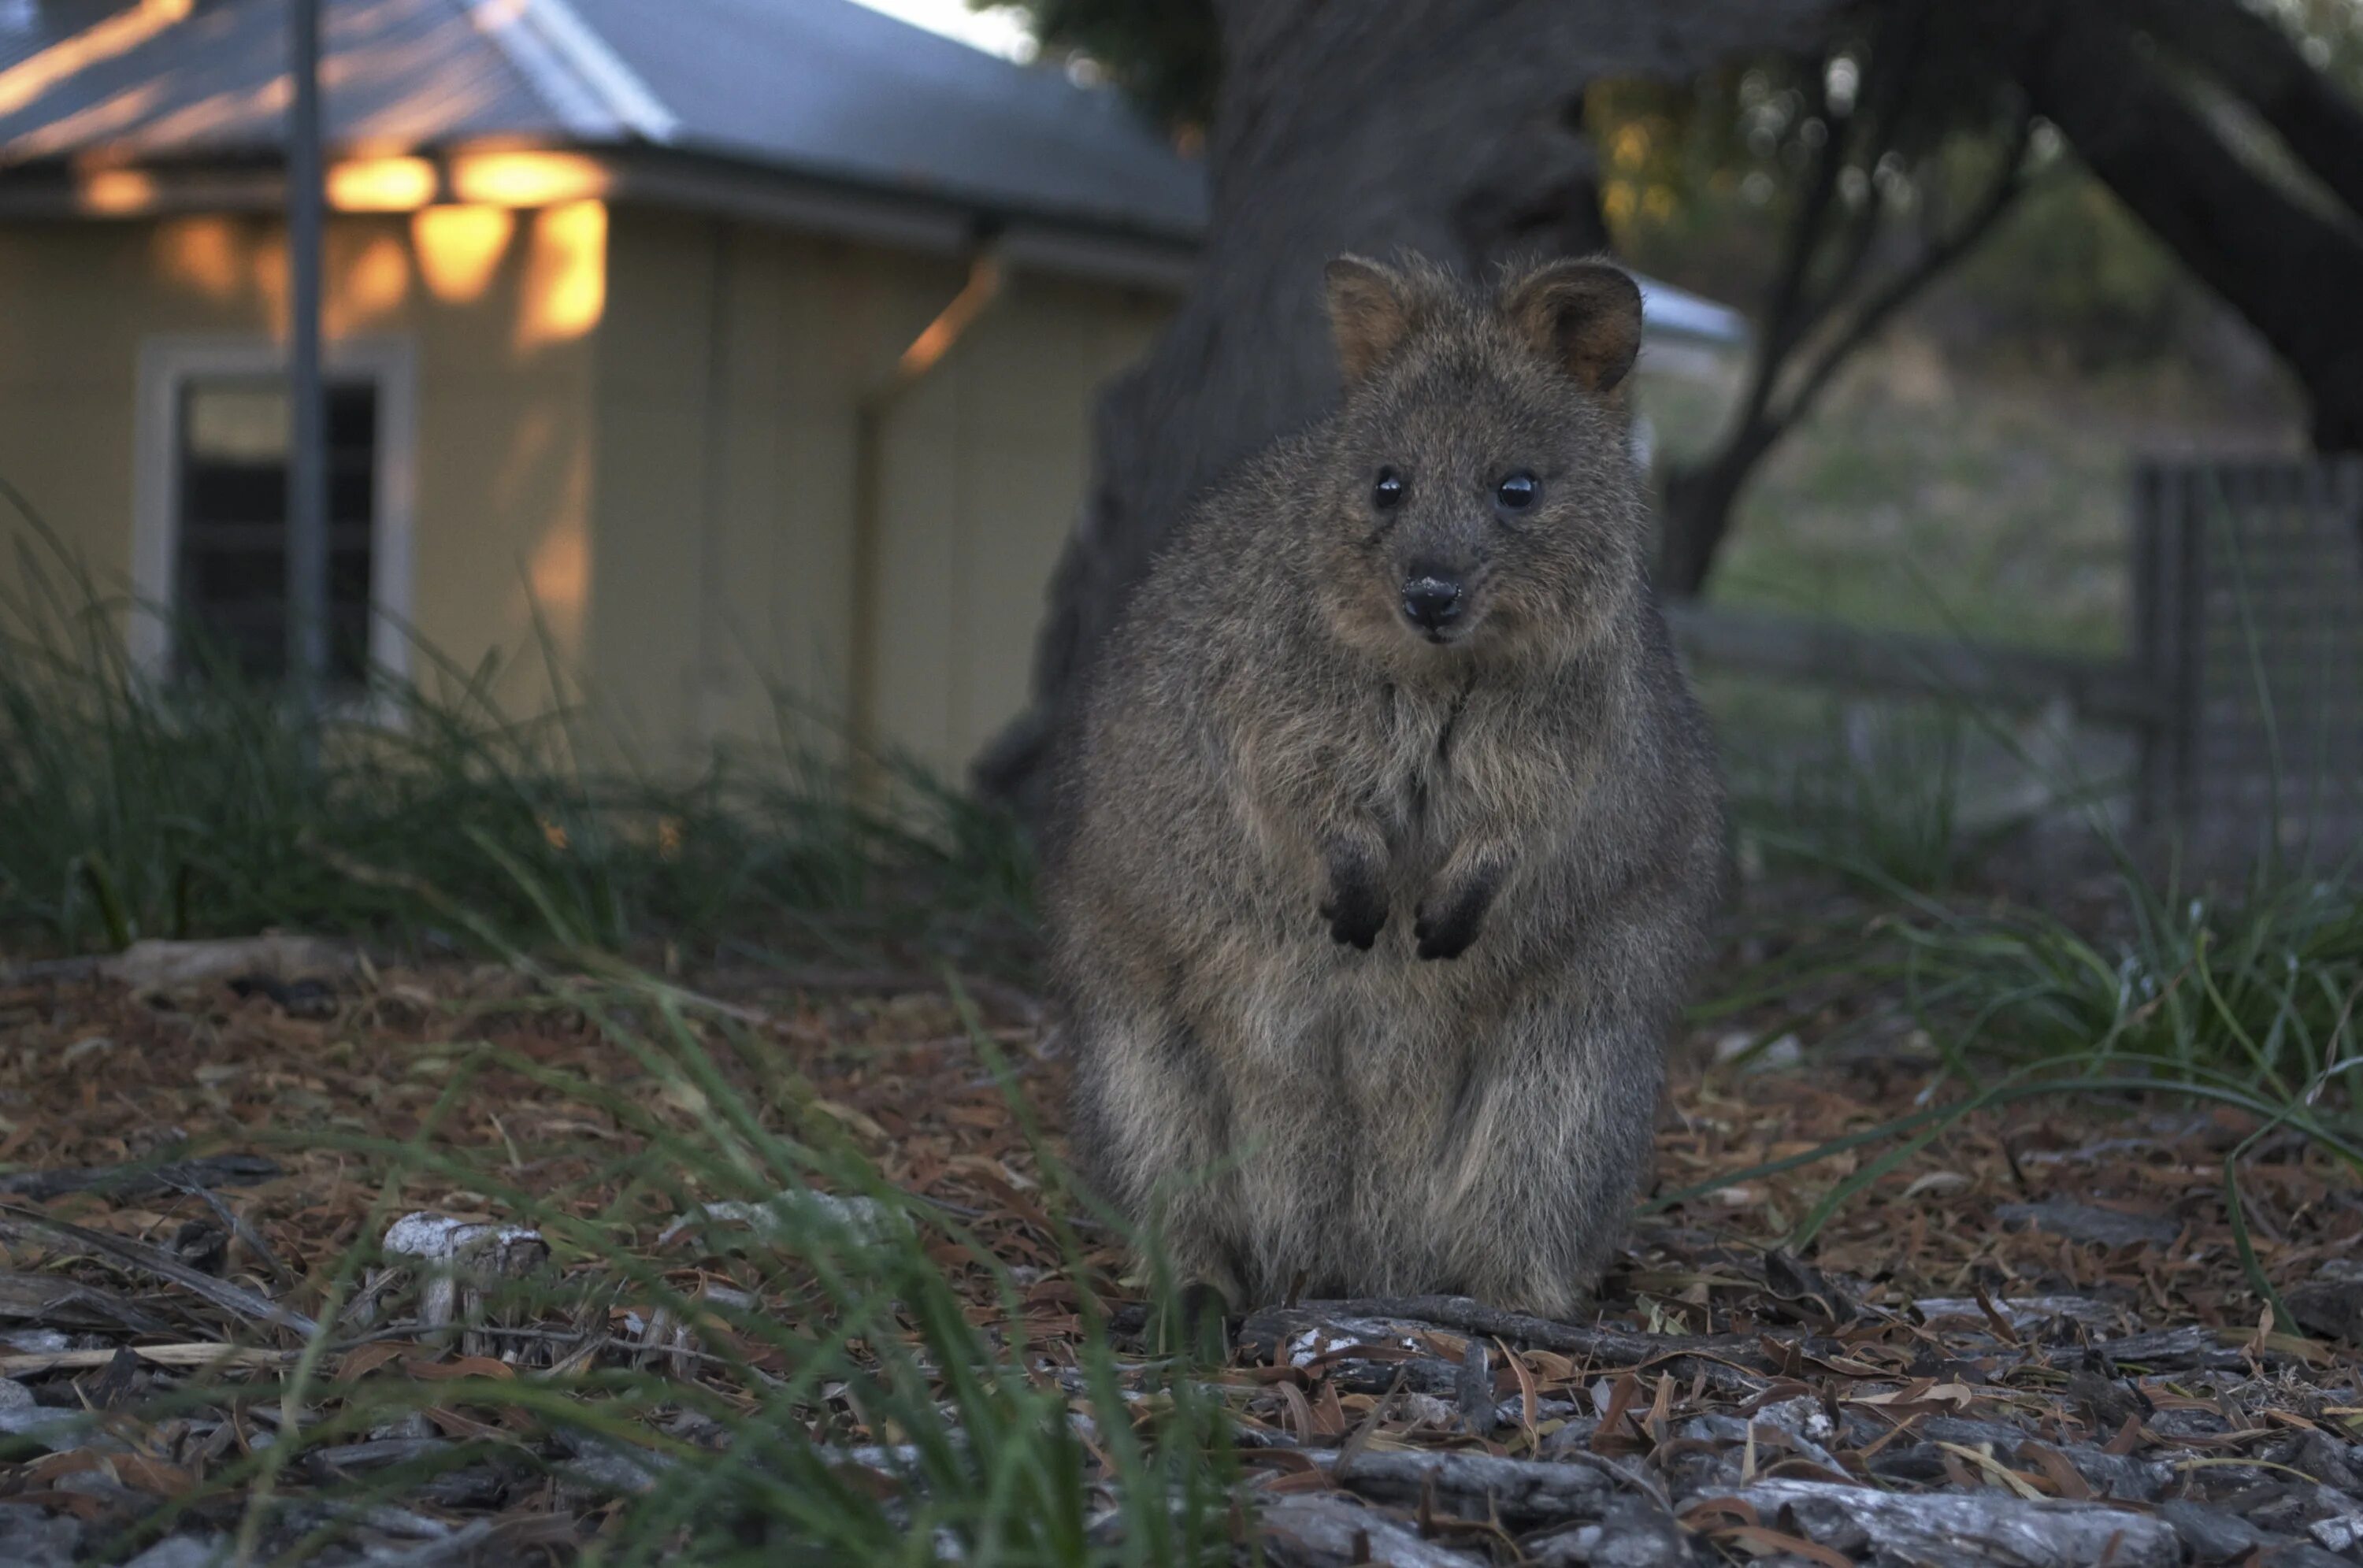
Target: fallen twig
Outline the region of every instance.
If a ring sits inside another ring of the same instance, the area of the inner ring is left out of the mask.
[[[113,1236],[10,1205],[0,1205],[0,1231],[12,1231],[63,1240],[116,1261],[151,1273],[239,1317],[286,1328],[307,1337],[317,1333],[320,1326],[311,1318],[243,1287],[194,1269],[158,1247]]]

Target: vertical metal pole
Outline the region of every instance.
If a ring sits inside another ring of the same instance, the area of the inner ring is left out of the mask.
[[[290,294],[289,393],[291,416],[286,547],[287,664],[292,695],[305,715],[316,712],[325,690],[328,665],[329,601],[328,484],[321,333],[325,201],[319,74],[320,0],[289,0],[289,61],[293,88],[286,162]]]

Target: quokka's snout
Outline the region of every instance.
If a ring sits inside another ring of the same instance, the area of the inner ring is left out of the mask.
[[[1391,268],[1348,257],[1328,269],[1328,306],[1346,389],[1337,413],[1250,460],[1183,522],[1102,651],[1082,719],[1067,739],[1046,878],[1055,971],[1077,1069],[1073,1129],[1081,1162],[1105,1195],[1163,1242],[1182,1278],[1244,1306],[1290,1290],[1362,1295],[1456,1290],[1545,1314],[1570,1311],[1599,1275],[1647,1168],[1666,1026],[1681,995],[1719,880],[1720,800],[1703,730],[1642,579],[1647,526],[1620,386],[1640,343],[1641,299],[1629,278],[1598,262],[1556,262],[1478,286],[1420,262]]]

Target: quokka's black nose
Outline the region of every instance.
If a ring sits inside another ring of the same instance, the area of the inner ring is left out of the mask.
[[[1424,575],[1404,583],[1403,602],[1404,613],[1414,624],[1431,632],[1438,630],[1457,617],[1460,612],[1461,586],[1456,580]]]

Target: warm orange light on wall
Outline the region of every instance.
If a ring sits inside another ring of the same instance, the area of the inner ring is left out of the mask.
[[[509,624],[547,635],[567,666],[582,657],[595,564],[591,541],[591,435],[582,389],[519,383],[503,402],[507,419],[483,432],[498,441],[498,458],[483,493],[492,514],[514,525],[526,547],[525,567],[505,603]]]
[[[246,277],[241,236],[231,220],[215,215],[179,219],[159,226],[156,237],[158,253],[165,276],[217,303],[227,303],[238,293]]]
[[[543,613],[569,621],[577,620],[588,603],[591,578],[591,562],[588,540],[579,525],[562,524],[548,533],[532,553],[527,570],[534,602]]]
[[[270,239],[255,248],[250,263],[251,282],[261,303],[269,332],[277,339],[288,337],[291,313],[289,281],[289,259],[283,233],[274,232]]]
[[[435,165],[422,158],[398,156],[346,160],[331,167],[326,175],[328,203],[338,210],[351,212],[411,212],[428,205],[437,193],[438,181]]]
[[[413,238],[425,284],[437,299],[451,304],[469,304],[480,299],[490,286],[516,227],[513,213],[498,206],[431,206],[416,214],[412,221]]]
[[[914,381],[925,375],[951,348],[999,293],[1004,277],[997,260],[986,255],[973,264],[969,281],[931,323],[905,348],[897,365],[897,376],[904,381]]]
[[[606,171],[596,160],[578,154],[539,151],[470,154],[456,160],[451,170],[453,191],[461,202],[522,208],[540,207],[605,196],[610,183]]]
[[[608,214],[604,202],[585,201],[548,208],[536,215],[517,341],[522,348],[578,338],[595,328],[603,317],[606,302]]]
[[[81,71],[129,51],[167,28],[191,15],[194,0],[143,0],[140,5],[63,39],[0,72],[0,116],[14,114]]]
[[[408,297],[411,277],[408,251],[397,237],[382,233],[371,238],[338,280],[327,326],[331,337],[338,336],[398,310]]]
[[[128,169],[107,169],[94,171],[83,176],[77,189],[77,204],[82,211],[97,215],[117,215],[146,211],[152,205],[158,191],[154,179],[144,171]]]

